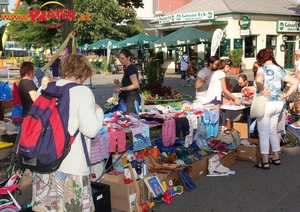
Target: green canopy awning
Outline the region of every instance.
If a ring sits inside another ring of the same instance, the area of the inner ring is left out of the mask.
[[[151,43],[159,39],[159,37],[153,36],[149,36],[144,34],[141,34],[134,36],[125,40],[119,42],[112,45],[112,49],[132,48],[139,48],[139,46],[146,46],[146,45],[150,46]]]
[[[213,34],[205,31],[200,30],[195,28],[188,27],[184,27],[156,41],[151,44],[151,47],[159,48],[160,47],[167,47],[174,46],[189,45],[198,44],[202,42],[211,40]]]
[[[107,47],[108,42],[111,41],[112,45],[116,43],[118,43],[118,41],[111,39],[105,38],[107,39],[100,40],[96,42],[89,45],[88,50],[93,50],[106,49]]]

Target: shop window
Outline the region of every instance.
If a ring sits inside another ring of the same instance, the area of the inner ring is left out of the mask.
[[[266,48],[268,48],[272,49],[275,57],[276,57],[276,47],[277,41],[276,43],[277,37],[278,36],[271,35],[267,35],[266,38]]]
[[[246,36],[245,39],[245,58],[249,58],[256,57],[257,49],[257,36]]]

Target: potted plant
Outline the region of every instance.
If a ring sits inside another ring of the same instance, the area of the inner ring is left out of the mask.
[[[234,50],[230,50],[229,55],[230,60],[231,58],[232,63],[232,67],[230,71],[231,74],[239,74],[240,72],[241,67],[242,65],[242,61],[243,53],[244,53],[242,49],[232,49]]]

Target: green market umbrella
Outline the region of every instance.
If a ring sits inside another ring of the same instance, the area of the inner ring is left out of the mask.
[[[105,38],[107,39],[100,40],[96,42],[89,45],[88,50],[93,50],[106,49],[108,42],[110,41],[113,43],[111,44],[118,43],[118,41],[111,39]]]
[[[127,48],[134,49],[132,48],[140,49],[141,46],[149,45],[153,42],[159,39],[159,37],[153,36],[149,36],[144,34],[140,34],[135,36],[134,36],[125,40],[119,42],[112,45],[112,49],[118,49]]]
[[[191,45],[200,43],[204,41],[207,41],[211,40],[213,34],[205,31],[200,30],[195,28],[188,27],[184,27],[152,43],[151,46],[156,48],[163,47],[177,46],[184,45]]]

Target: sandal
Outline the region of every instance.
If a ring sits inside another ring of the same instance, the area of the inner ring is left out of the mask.
[[[268,162],[265,163],[261,162],[257,164],[255,164],[256,169],[257,168],[260,168],[265,170],[269,170],[270,169],[269,165],[267,168],[265,165],[271,164]]]
[[[277,166],[281,165],[281,163],[280,158],[274,160],[271,158],[269,158],[269,163],[272,164],[277,165]],[[278,162],[277,163],[277,161],[278,161]]]

